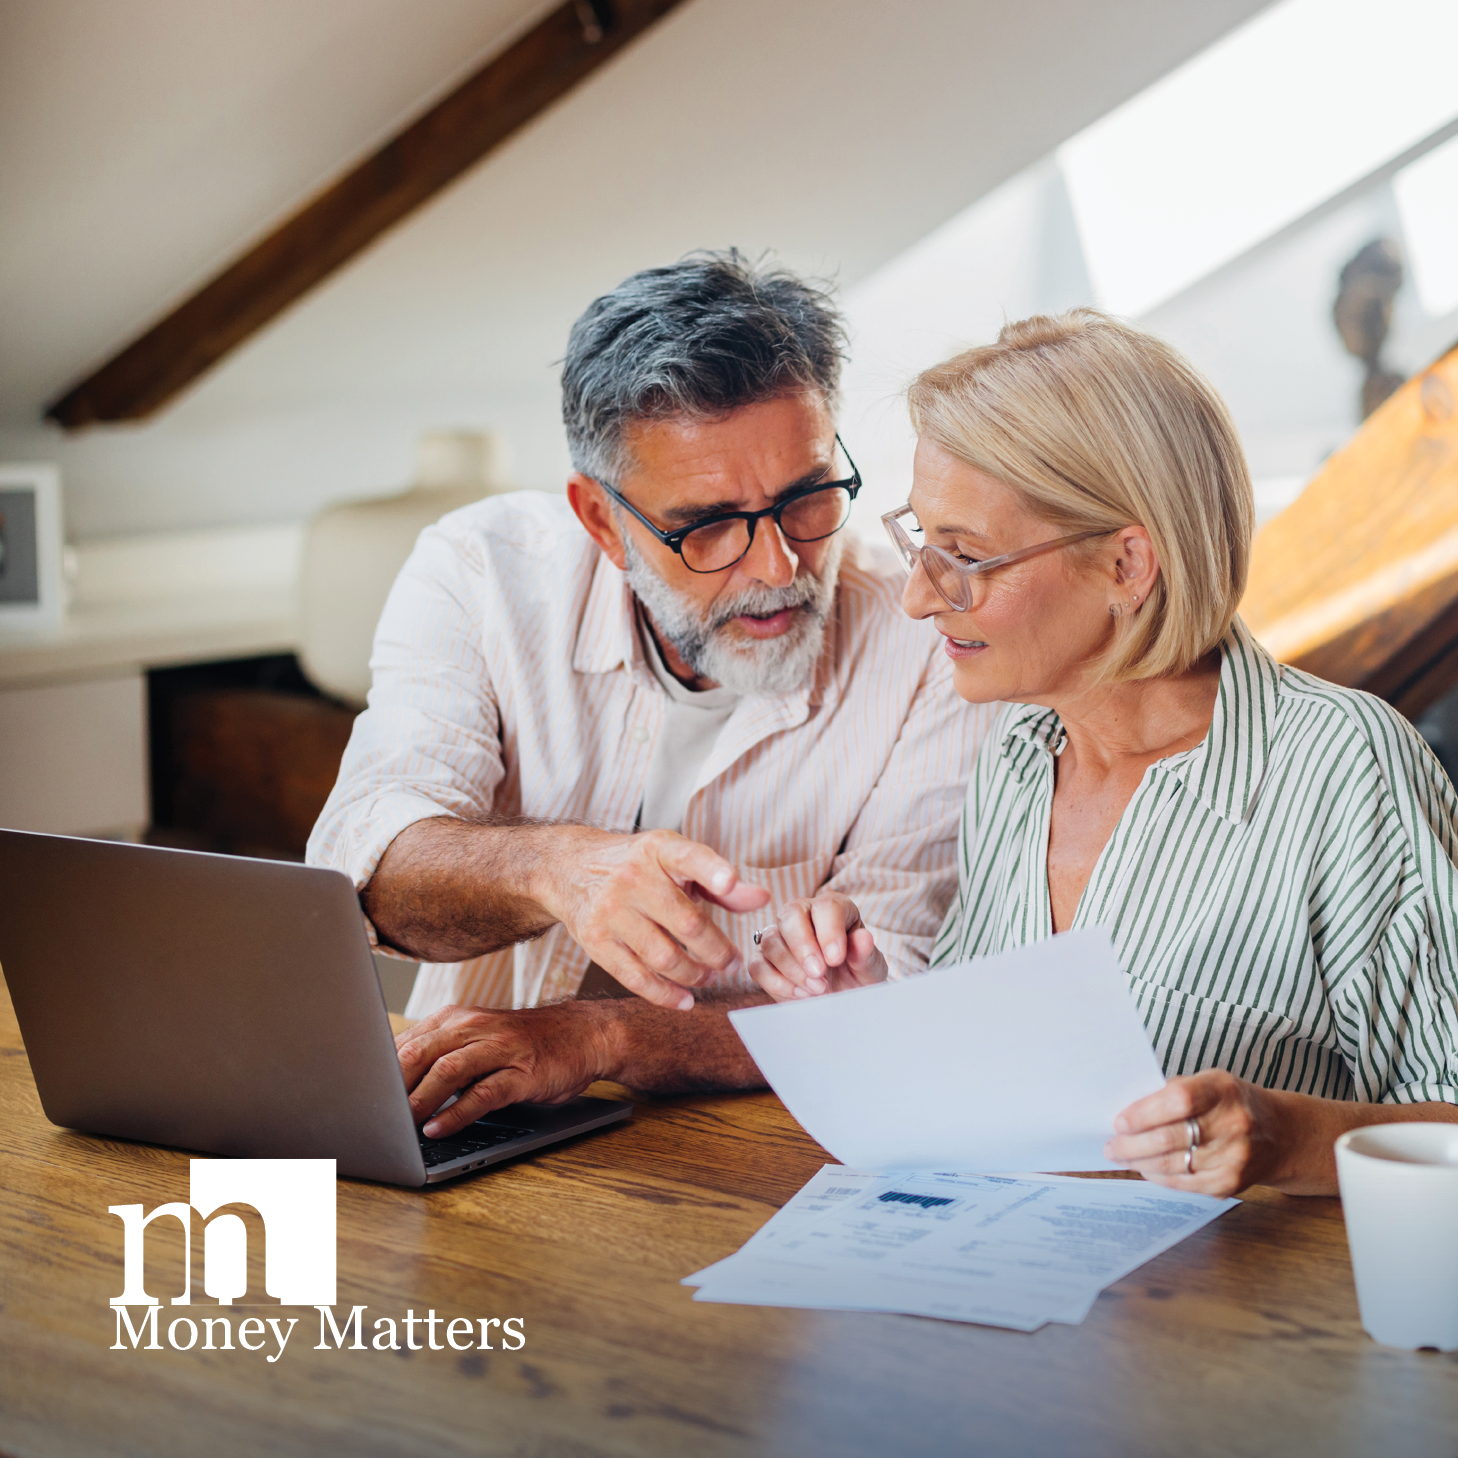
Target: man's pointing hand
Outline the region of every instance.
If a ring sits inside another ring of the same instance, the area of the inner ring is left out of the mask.
[[[631,991],[658,1005],[686,1010],[695,1003],[690,989],[742,971],[743,958],[706,912],[708,902],[735,913],[762,909],[771,900],[768,890],[741,881],[736,868],[710,848],[663,829],[626,836],[585,827],[562,827],[551,858],[541,866],[536,900],[559,921],[596,963]]]

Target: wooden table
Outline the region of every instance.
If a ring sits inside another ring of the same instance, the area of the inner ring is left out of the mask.
[[[744,1455],[1058,1455],[1458,1455],[1458,1358],[1383,1350],[1360,1333],[1339,1203],[1262,1193],[1103,1294],[1081,1327],[1050,1326],[1032,1335],[907,1317],[694,1304],[679,1277],[734,1250],[826,1160],[770,1094],[642,1101],[631,1123],[484,1175],[420,1192],[342,1181],[338,1188],[339,1314],[359,1303],[375,1315],[525,1318],[522,1351],[317,1351],[318,1317],[307,1309],[277,1364],[243,1351],[110,1350],[116,1330],[108,1300],[121,1289],[121,1226],[106,1205],[187,1200],[186,1155],[54,1129],[42,1116],[8,1000],[0,990],[0,1448],[7,1455],[352,1455]],[[148,1235],[149,1286],[164,1299],[179,1288],[180,1225],[163,1220]]]

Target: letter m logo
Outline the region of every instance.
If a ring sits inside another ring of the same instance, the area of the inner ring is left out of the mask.
[[[226,1306],[247,1290],[247,1227],[235,1213],[213,1214],[231,1203],[251,1205],[259,1214],[265,1234],[265,1291],[285,1305],[333,1305],[336,1299],[336,1162],[331,1159],[191,1159],[189,1201],[161,1204],[145,1215],[141,1204],[109,1206],[108,1211],[122,1219],[124,1230],[124,1292],[110,1302],[114,1306],[156,1306],[160,1302],[145,1290],[144,1247],[146,1226],[165,1215],[180,1220],[184,1233],[183,1291],[170,1304],[191,1304],[192,1211],[196,1210],[204,1219],[204,1291]]]

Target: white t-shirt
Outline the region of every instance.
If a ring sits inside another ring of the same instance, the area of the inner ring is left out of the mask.
[[[638,825],[641,830],[664,829],[680,832],[698,773],[711,752],[719,734],[741,697],[728,689],[716,688],[697,692],[684,686],[665,665],[654,635],[639,610],[639,629],[648,665],[667,694],[667,704],[659,736],[648,767]]]

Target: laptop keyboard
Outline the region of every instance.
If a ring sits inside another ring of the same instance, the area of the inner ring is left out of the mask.
[[[430,1139],[420,1132],[419,1141],[425,1165],[430,1168],[455,1159],[484,1151],[537,1132],[529,1129],[478,1122],[445,1139]]]

